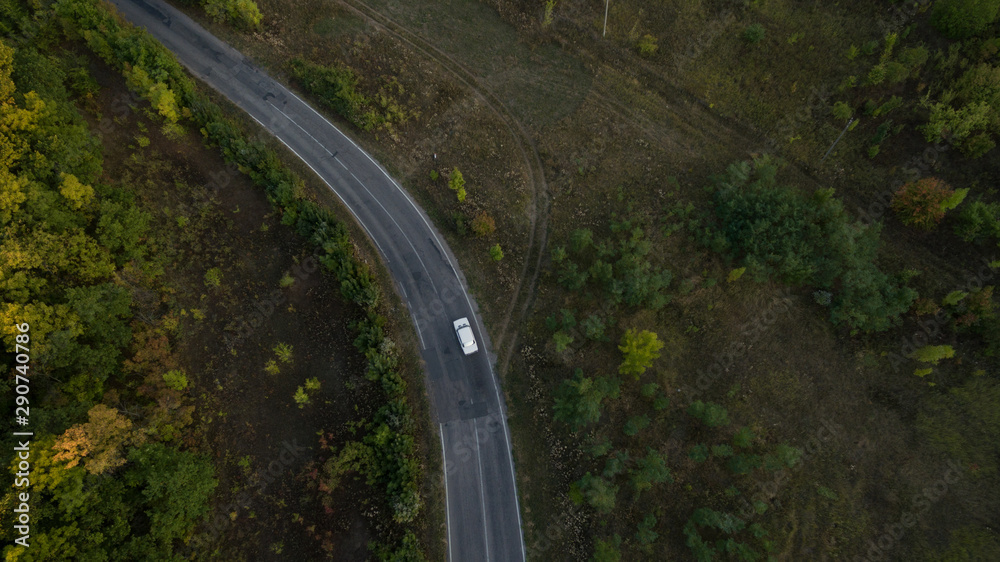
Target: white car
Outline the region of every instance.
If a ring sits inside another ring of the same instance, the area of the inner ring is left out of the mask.
[[[461,348],[465,355],[469,355],[478,351],[478,346],[476,341],[470,324],[468,318],[462,318],[453,322],[453,325],[457,335]]]

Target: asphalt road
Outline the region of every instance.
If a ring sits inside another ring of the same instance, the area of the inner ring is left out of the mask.
[[[505,408],[489,349],[489,340],[453,254],[424,213],[376,161],[296,95],[266,75],[236,51],[172,7],[158,0],[111,0],[128,21],[145,28],[175,55],[190,72],[242,108],[307,164],[345,204],[375,243],[412,315],[419,338],[432,410],[440,429],[447,500],[448,557],[452,562],[525,560],[525,552]],[[466,316],[470,318],[481,351],[468,357],[462,354],[451,321]]]

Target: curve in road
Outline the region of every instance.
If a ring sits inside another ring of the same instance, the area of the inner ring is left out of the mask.
[[[190,72],[236,104],[307,164],[342,201],[376,244],[410,311],[420,341],[432,411],[439,426],[444,466],[449,559],[455,561],[523,561],[526,557],[505,405],[489,350],[489,338],[452,252],[415,202],[375,160],[304,101],[181,12],[159,0],[111,0],[125,18],[146,29],[179,59]],[[452,319],[471,317],[483,351],[466,357],[461,351],[452,327]]]

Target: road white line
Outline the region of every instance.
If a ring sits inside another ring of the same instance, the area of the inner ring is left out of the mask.
[[[383,256],[387,264],[390,263],[388,256],[362,220],[346,200],[313,166],[275,132],[271,130],[262,123],[249,111],[245,110],[247,114],[257,122],[264,130],[269,132],[287,148],[291,151],[316,174],[341,201],[355,219],[357,223],[361,225]]]
[[[415,247],[410,239],[389,211],[384,207],[380,201],[367,187],[338,157],[333,158],[347,171],[380,207],[392,221],[405,239],[424,270],[428,280],[431,284],[435,294],[440,295],[433,280],[433,276],[429,272],[421,257],[419,252],[416,251]]]
[[[452,543],[450,529],[451,531],[450,516],[450,506],[448,502],[448,489],[447,464],[443,434],[443,424],[439,424],[439,435],[441,440],[441,444],[446,500],[446,518],[447,540],[448,544],[447,551],[447,556],[448,562],[451,562],[451,549]]]
[[[483,525],[486,557],[486,561],[489,562],[489,551],[488,528],[486,513],[484,487],[482,473],[482,464],[480,450],[480,445],[478,437],[478,430],[477,419],[474,417],[474,431],[476,439],[477,451],[477,456],[479,467],[479,478],[481,497],[481,501],[483,517]]]
[[[410,304],[408,300],[406,302],[409,309],[411,313],[410,315],[415,327],[416,331],[418,332],[418,336],[420,340],[421,346],[422,351],[427,349],[424,339],[422,335],[422,331],[420,330],[418,322],[415,315],[413,314],[414,310]]]
[[[333,155],[325,145],[324,145],[309,133],[300,125],[296,122],[292,118],[279,108],[267,100],[268,104],[284,116],[291,122],[297,126],[300,130],[308,136],[315,142],[323,148],[329,155]]]

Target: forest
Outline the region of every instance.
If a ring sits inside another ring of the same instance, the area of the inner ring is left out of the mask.
[[[286,235],[280,243],[312,260],[310,270],[297,266],[284,271],[279,286],[292,293],[319,266],[331,280],[324,286],[355,335],[344,341],[343,375],[323,376],[327,384],[354,372],[360,380],[356,394],[343,397],[359,414],[349,439],[318,410],[351,411],[321,394],[319,378],[308,378],[282,399],[284,406],[310,410],[304,435],[320,433],[319,443],[301,447],[296,440],[281,442],[279,458],[316,450],[294,476],[309,493],[298,521],[305,548],[313,556],[333,556],[332,527],[305,529],[309,512],[332,514],[330,497],[345,472],[353,474],[370,502],[386,502],[386,515],[372,514],[370,540],[354,547],[392,557],[423,558],[416,534],[422,500],[415,401],[401,374],[401,353],[390,338],[380,281],[370,270],[342,220],[307,196],[305,184],[260,138],[253,138],[193,83],[173,57],[140,29],[120,24],[105,4],[73,1],[47,5],[5,4],[0,62],[0,96],[3,100],[2,296],[4,404],[24,407],[20,431],[30,431],[30,534],[4,525],[7,560],[178,560],[219,554],[211,539],[227,529],[213,518],[228,495],[244,502],[256,501],[246,490],[268,488],[268,465],[247,455],[237,461],[211,442],[222,430],[212,420],[227,418],[222,384],[209,378],[220,355],[197,343],[211,341],[229,356],[256,355],[260,337],[229,333],[227,306],[213,306],[209,298],[245,308],[253,299],[239,293],[239,283],[255,283],[253,268],[231,260],[233,219],[240,206],[227,210],[218,180],[200,177],[189,166],[213,151],[259,192],[267,233],[269,216]],[[260,374],[264,378],[299,376],[302,351],[280,341]],[[4,492],[3,517],[14,522],[24,510],[23,483]],[[7,433],[9,484],[18,471],[17,437]],[[172,160],[160,151],[174,145],[193,154],[191,161]],[[95,76],[122,89],[113,99]],[[224,266],[184,268],[188,259]],[[267,546],[277,553],[285,549],[280,536]],[[125,134],[128,151],[114,146]],[[245,473],[234,479],[230,472],[237,465]],[[221,253],[204,247],[221,244]]]

